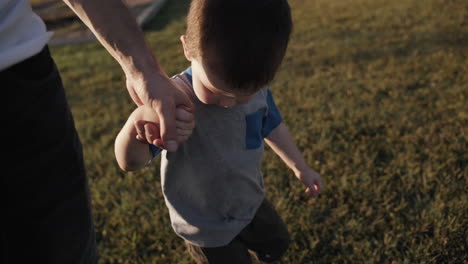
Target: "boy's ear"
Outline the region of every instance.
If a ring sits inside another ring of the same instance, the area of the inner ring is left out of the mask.
[[[188,61],[192,61],[192,57],[189,50],[188,50],[185,38],[185,35],[182,35],[180,38],[183,47],[184,53],[185,56]]]

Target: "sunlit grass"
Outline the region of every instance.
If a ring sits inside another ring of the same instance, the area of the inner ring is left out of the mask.
[[[310,165],[322,174],[327,188],[325,193],[316,201],[303,194],[304,188],[268,148],[265,155],[264,166],[267,194],[288,225],[293,241],[291,248],[281,263],[463,263],[467,261],[467,239],[468,213],[466,185],[468,173],[467,137],[468,113],[466,106],[468,95],[468,2],[461,0],[392,1],[374,0],[291,0],[295,26],[289,49],[279,74],[271,85],[278,105],[299,146]],[[128,95],[122,71],[101,46],[93,43],[51,48],[60,69],[83,144],[93,200],[95,223],[102,263],[191,263],[180,239],[173,234],[160,190],[158,162],[139,173],[123,173],[117,167],[113,153],[113,141],[120,127],[135,106]],[[189,66],[183,56],[178,37],[184,30],[184,17],[188,1],[169,1],[158,19],[148,27],[147,36],[161,63],[171,76]]]

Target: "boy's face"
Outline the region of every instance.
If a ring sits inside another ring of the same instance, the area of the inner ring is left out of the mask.
[[[227,85],[214,74],[213,74],[204,66],[202,61],[193,57],[186,48],[184,37],[182,35],[181,40],[183,44],[186,58],[191,61],[192,67],[192,80],[194,92],[198,99],[205,104],[213,104],[225,108],[229,108],[239,104],[244,104],[250,101],[255,93],[247,95],[239,93],[237,93]]]

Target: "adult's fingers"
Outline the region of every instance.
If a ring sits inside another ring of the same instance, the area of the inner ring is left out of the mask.
[[[161,105],[160,104],[159,113],[157,107],[156,110],[159,114],[160,122],[160,131],[164,146],[168,151],[176,151],[178,147],[175,118],[176,116],[176,106],[184,107],[188,111],[193,111],[193,104],[189,98],[188,95],[181,91],[177,88],[173,88],[174,90],[173,96],[172,100],[166,100],[166,102]]]
[[[176,151],[178,147],[177,138],[176,124],[175,115],[175,106],[174,101],[166,102],[162,105],[161,105],[160,109],[156,109],[157,113],[159,114],[161,138],[163,142],[163,146],[167,151],[172,152]]]
[[[177,128],[177,135],[180,136],[190,136],[192,134],[192,130],[181,129]]]
[[[187,108],[183,106],[180,106],[176,108],[176,120],[188,122],[190,122],[194,121],[194,115],[189,108]]]
[[[174,99],[177,108],[184,110],[188,112],[193,113],[195,109],[194,105],[188,94],[184,92],[183,88],[179,88],[180,82],[179,84],[176,80],[172,79],[172,84],[176,87]]]
[[[192,130],[195,128],[195,123],[193,120],[192,122],[188,122],[176,120],[176,125],[177,129],[181,129]]]
[[[178,142],[181,143],[185,142],[189,137],[190,136],[180,136],[179,134],[178,138]]]

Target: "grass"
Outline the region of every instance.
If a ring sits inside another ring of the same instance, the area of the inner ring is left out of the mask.
[[[281,263],[468,263],[468,197],[467,193],[468,133],[468,3],[463,0],[405,0],[395,1],[373,0],[291,0],[295,28],[284,63],[271,86],[278,105],[308,163],[323,175],[327,190],[316,200],[306,197],[303,187],[268,148],[263,165],[268,196],[288,225],[294,243]],[[116,134],[134,107],[125,87],[125,80],[119,67],[100,45],[92,43],[51,48],[60,69],[84,149],[93,202],[94,214],[101,263],[191,263],[181,240],[172,232],[160,188],[158,161],[141,172],[123,173],[118,168],[113,155],[113,144]],[[177,37],[183,33],[188,1],[169,1],[158,18],[146,27],[146,36],[164,68],[172,75],[188,67]]]

